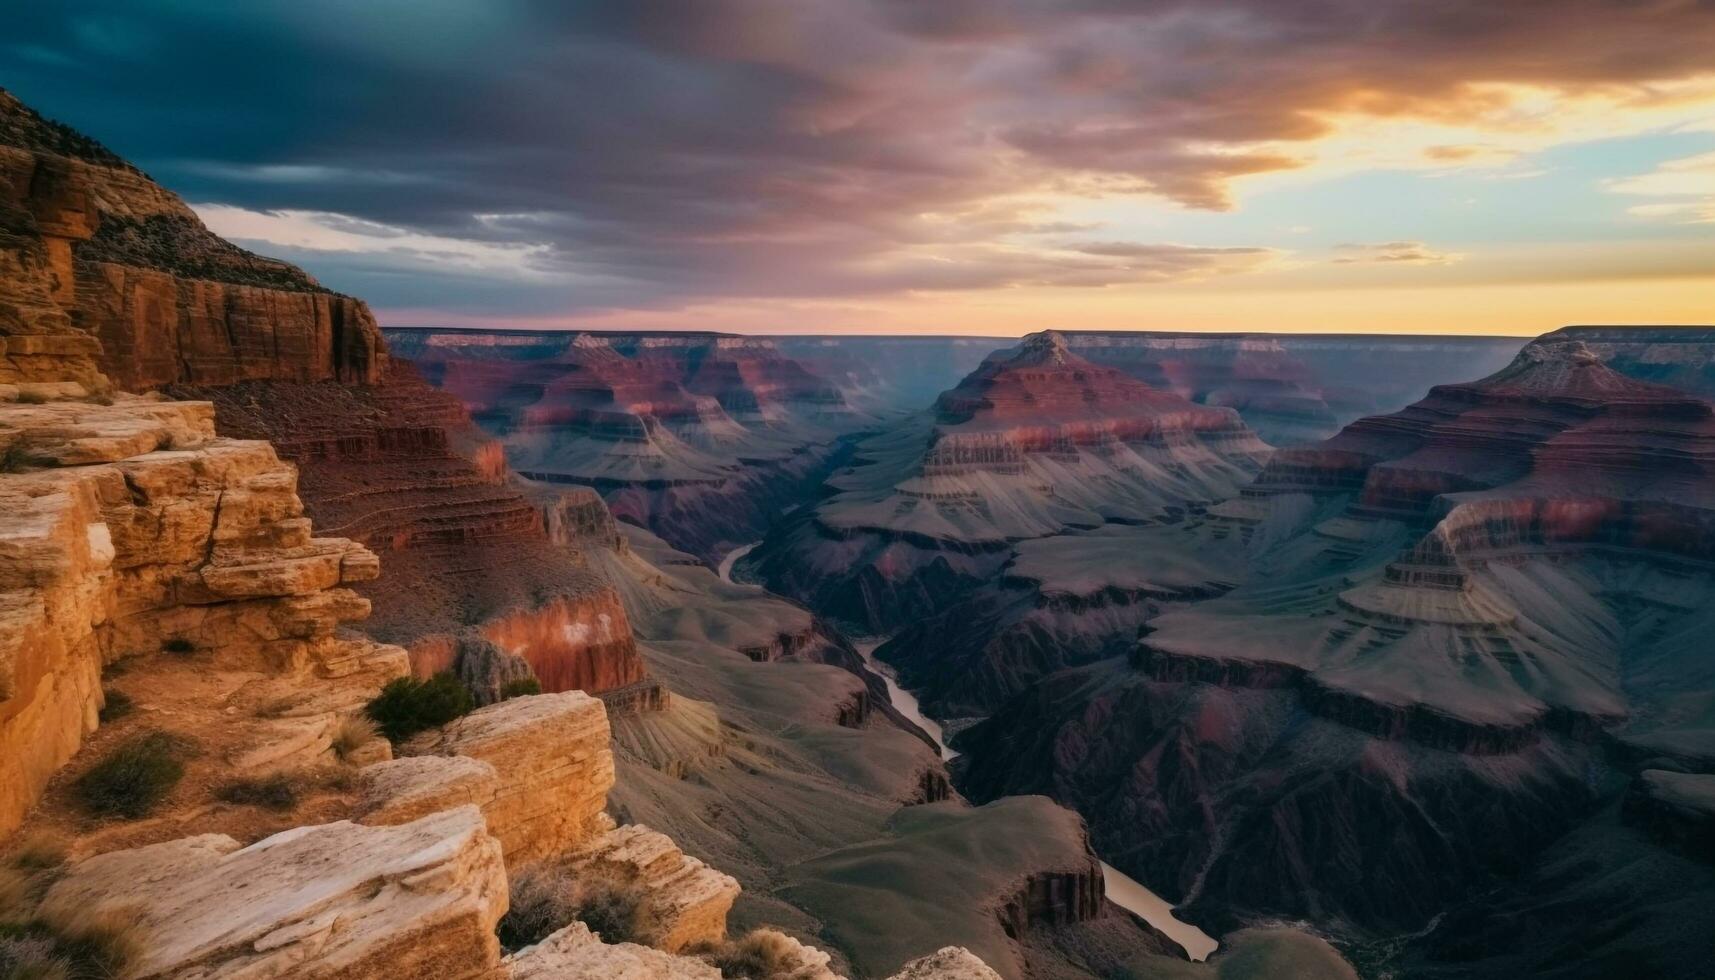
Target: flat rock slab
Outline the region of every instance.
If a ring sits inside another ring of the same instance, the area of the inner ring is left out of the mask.
[[[366,827],[346,822],[296,828],[244,847],[224,835],[207,835],[96,856],[79,863],[47,893],[41,912],[48,921],[71,922],[93,913],[127,914],[142,932],[142,958],[127,975],[128,980],[292,977],[301,980],[488,980],[501,959],[494,929],[507,907],[508,890],[499,844],[487,833],[481,812],[469,805],[396,827]]]

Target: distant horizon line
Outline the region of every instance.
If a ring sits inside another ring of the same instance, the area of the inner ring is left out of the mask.
[[[672,334],[694,337],[780,339],[844,339],[989,340],[1015,340],[1048,330],[1071,335],[1123,335],[1144,334],[1179,337],[1261,337],[1405,339],[1458,339],[1505,341],[1527,341],[1568,330],[1654,330],[1715,332],[1715,323],[1575,323],[1562,325],[1537,334],[1437,333],[1400,333],[1378,332],[1160,329],[1089,329],[1048,327],[1022,334],[905,333],[820,332],[776,333],[725,331],[665,327],[653,329],[610,329],[548,326],[542,327],[498,326],[494,327],[438,326],[423,324],[382,325],[381,330],[474,334],[640,336]]]

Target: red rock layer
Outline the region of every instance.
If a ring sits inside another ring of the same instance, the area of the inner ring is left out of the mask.
[[[613,590],[585,568],[572,547],[550,540],[542,509],[515,486],[499,447],[479,437],[459,401],[426,385],[407,365],[390,362],[379,330],[363,302],[327,291],[297,267],[241,250],[210,233],[181,200],[97,144],[44,119],[0,91],[0,360],[0,378],[95,379],[96,366],[121,387],[214,401],[220,435],[269,440],[281,456],[298,464],[305,508],[328,533],[351,537],[382,553],[386,575],[364,589],[374,608],[370,631],[414,650],[419,671],[443,665],[451,634],[491,620],[509,631],[536,631],[527,656],[549,690],[625,688],[644,682],[644,672]],[[608,618],[601,639],[578,643],[566,632],[585,613]]]
[[[712,334],[616,334],[451,330],[390,330],[400,356],[410,357],[433,383],[458,397],[482,427],[504,443],[510,463],[525,477],[548,483],[593,486],[602,493],[615,517],[650,528],[678,547],[711,561],[733,547],[755,539],[778,511],[792,504],[828,465],[835,437],[859,422],[838,389],[779,353],[768,340]]]
[[[76,326],[102,341],[101,367],[122,389],[141,390],[175,382],[223,384],[245,379],[375,381],[384,367],[385,353],[378,327],[362,302],[329,292],[296,267],[244,251],[214,236],[179,198],[97,145],[43,119],[0,90],[0,181],[9,187],[8,197],[35,215],[33,233],[46,260],[53,298]]]

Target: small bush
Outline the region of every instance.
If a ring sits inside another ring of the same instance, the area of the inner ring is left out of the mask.
[[[184,740],[170,734],[156,731],[139,735],[122,744],[78,779],[75,784],[76,793],[86,808],[97,815],[112,815],[135,819],[148,815],[171,791],[184,775],[184,758],[188,750]]]
[[[379,734],[375,724],[370,718],[362,716],[348,716],[340,722],[332,737],[331,746],[336,756],[342,760],[346,760],[357,750],[378,738]]]
[[[68,859],[64,842],[58,838],[44,833],[35,833],[21,839],[7,856],[6,862],[9,866],[28,872],[44,871],[60,867]]]
[[[142,950],[133,912],[128,909],[79,914],[68,921],[51,923],[38,919],[23,924],[0,927],[0,976],[12,980],[112,980],[123,975]]]
[[[6,447],[3,453],[0,453],[0,472],[19,472],[28,468],[32,464],[32,459],[28,450],[17,441]]]
[[[398,678],[388,684],[375,699],[367,705],[365,712],[386,738],[396,742],[422,731],[443,725],[471,711],[475,704],[467,687],[451,674],[440,673],[426,681],[409,678]]]
[[[166,653],[181,656],[187,656],[196,652],[196,648],[193,642],[183,637],[174,637],[163,642],[161,649]]]
[[[296,806],[298,799],[296,784],[292,779],[282,774],[233,780],[217,788],[214,795],[221,801],[237,805],[260,807],[277,811],[287,811]]]
[[[509,910],[499,923],[498,932],[502,945],[509,950],[516,950],[539,942],[574,921],[581,921],[609,944],[638,940],[639,907],[636,896],[609,883],[581,881],[563,868],[539,865],[525,869],[512,877]]]
[[[115,689],[107,689],[103,691],[104,702],[99,714],[99,721],[104,724],[112,722],[131,714],[135,707],[134,701],[122,691]]]
[[[518,697],[540,695],[542,691],[540,682],[535,678],[523,678],[508,682],[503,686],[500,692],[500,700],[507,700]]]
[[[21,404],[36,405],[46,404],[49,399],[45,394],[39,391],[31,389],[26,389],[19,392],[17,398],[17,402]]]
[[[703,943],[686,951],[718,969],[723,977],[729,980],[771,980],[776,977],[788,976],[801,967],[799,952],[796,944],[783,934],[769,929],[757,929],[736,940]]]

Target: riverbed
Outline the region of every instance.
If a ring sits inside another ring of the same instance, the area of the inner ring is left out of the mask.
[[[1194,961],[1204,961],[1217,947],[1217,941],[1197,927],[1176,918],[1172,913],[1173,906],[1132,878],[1103,861],[1102,866],[1107,897],[1117,905],[1138,916],[1183,947]],[[958,755],[946,745],[941,724],[924,715],[915,696],[899,684],[891,666],[875,659],[873,653],[884,641],[878,637],[852,642],[867,664],[883,678],[891,704],[903,715],[930,735],[944,760],[951,760]],[[719,566],[719,576],[724,582],[732,583],[731,573],[735,563],[759,545],[760,541],[736,548],[724,557]]]

